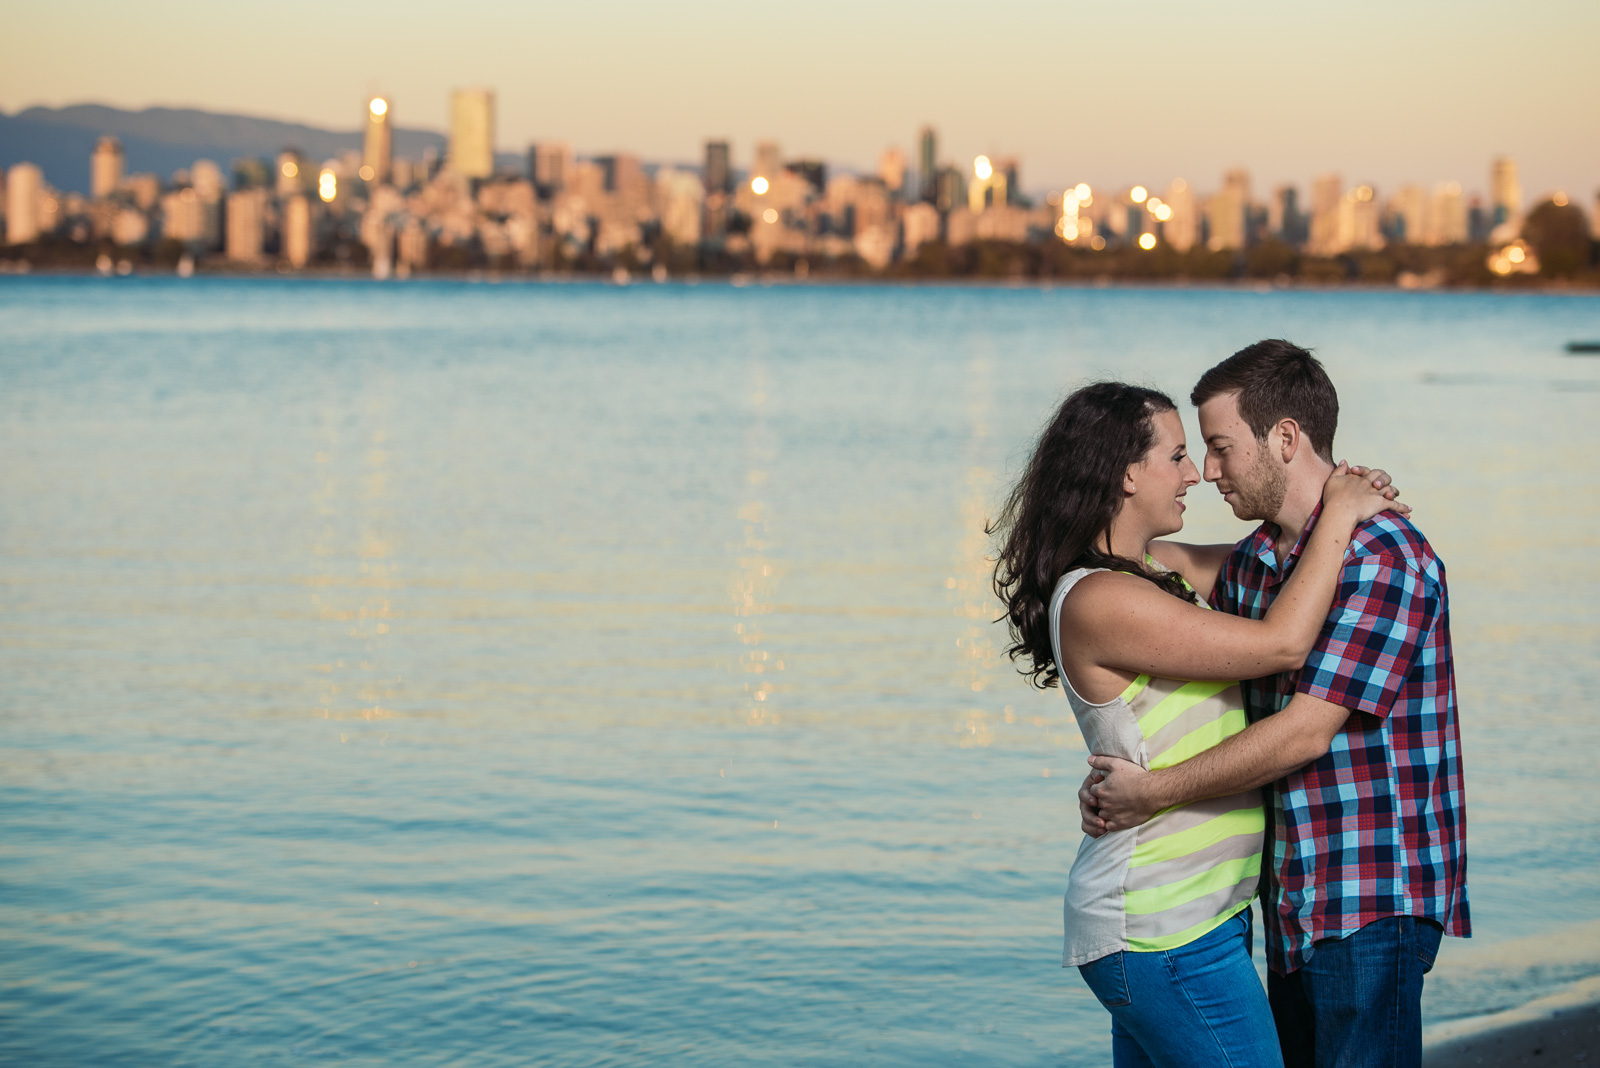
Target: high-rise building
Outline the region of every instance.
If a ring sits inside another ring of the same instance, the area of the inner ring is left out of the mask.
[[[376,96],[368,101],[367,116],[362,165],[358,174],[366,181],[380,183],[389,182],[392,171],[392,104],[386,97]],[[492,135],[492,121],[489,128]]]
[[[540,142],[531,146],[529,168],[531,179],[543,195],[549,196],[566,188],[572,180],[574,157],[572,146],[564,142]]]
[[[764,177],[770,182],[782,172],[781,148],[778,142],[769,140],[757,143],[754,165],[750,177]]]
[[[162,233],[165,238],[189,244],[199,243],[204,236],[206,227],[206,208],[194,188],[184,188],[166,193],[161,199],[162,215]]]
[[[918,146],[918,168],[919,196],[925,201],[933,203],[938,200],[937,134],[933,127],[925,125],[920,132]]]
[[[159,201],[162,185],[158,175],[145,172],[125,176],[122,187],[131,197],[135,205],[140,209],[147,212],[153,210]]]
[[[97,199],[109,196],[117,190],[123,178],[125,159],[123,147],[117,137],[103,136],[97,142],[91,157],[91,196]]]
[[[638,157],[630,154],[618,153],[597,158],[595,162],[599,165],[603,174],[603,187],[605,192],[642,202],[647,197],[649,187]]]
[[[24,162],[12,166],[6,174],[6,241],[12,245],[31,243],[39,237],[39,219],[44,192],[43,173],[37,165]]]
[[[1245,248],[1247,241],[1247,216],[1249,208],[1250,186],[1248,171],[1238,168],[1225,172],[1222,188],[1209,199],[1206,214],[1209,230],[1208,247],[1213,250],[1231,250]]]
[[[1268,206],[1266,228],[1269,234],[1288,244],[1297,246],[1304,243],[1308,236],[1308,219],[1300,208],[1297,187],[1285,184],[1276,188]]]
[[[994,160],[993,165],[996,173],[1004,182],[1005,195],[1002,199],[997,199],[995,203],[1020,204],[1024,201],[1020,186],[1020,163],[1014,156]]]
[[[1389,231],[1395,237],[1406,244],[1419,245],[1426,243],[1428,207],[1428,198],[1419,186],[1408,184],[1397,190],[1389,200],[1387,212],[1392,221]]]
[[[729,143],[725,141],[707,141],[705,145],[705,158],[702,178],[707,194],[731,193],[733,186]]]
[[[1454,181],[1444,184],[1435,189],[1424,214],[1423,243],[1430,245],[1450,245],[1464,243],[1469,237],[1469,217],[1461,185]]]
[[[878,175],[892,196],[899,199],[904,190],[907,165],[905,154],[899,148],[891,147],[884,150],[878,160]]]
[[[1522,195],[1517,166],[1514,160],[1505,155],[1492,160],[1490,180],[1490,197],[1492,212],[1492,221],[1495,226],[1520,219],[1522,204]]]
[[[1190,250],[1199,241],[1199,214],[1196,209],[1194,195],[1188,183],[1182,177],[1173,180],[1162,200],[1171,215],[1161,223],[1161,236],[1169,247],[1180,252]]]
[[[494,168],[494,94],[488,89],[456,90],[452,95],[449,147],[449,164],[455,175],[469,179],[483,179],[492,176]]]
[[[1315,255],[1332,255],[1338,251],[1340,205],[1343,198],[1342,178],[1337,174],[1326,174],[1315,178],[1312,188],[1311,219],[1308,249]]]
[[[312,230],[312,211],[309,197],[303,194],[295,194],[284,202],[282,242],[284,256],[294,268],[303,268],[310,261],[313,249]]]
[[[308,180],[313,174],[299,151],[294,149],[286,149],[277,156],[277,173],[275,181],[276,193],[279,198],[292,197],[308,188]]]
[[[204,249],[214,250],[222,247],[224,242],[223,221],[224,197],[228,188],[221,166],[208,159],[196,160],[190,169],[190,178],[193,190],[199,199],[201,207],[202,225],[201,232],[196,239]]]
[[[933,203],[940,213],[947,213],[958,207],[964,207],[967,196],[966,176],[961,169],[951,166],[942,166],[936,172]]]
[[[264,241],[266,194],[265,189],[253,188],[232,192],[227,199],[226,240],[226,255],[229,260],[242,263],[256,263],[261,260]]]
[[[700,241],[702,230],[702,204],[705,192],[701,182],[692,172],[665,168],[657,172],[655,179],[657,211],[663,233],[675,244],[692,247]]]

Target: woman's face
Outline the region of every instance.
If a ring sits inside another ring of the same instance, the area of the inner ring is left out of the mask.
[[[1189,488],[1199,483],[1200,475],[1188,454],[1182,422],[1176,411],[1163,411],[1152,416],[1154,443],[1141,462],[1129,468],[1124,490],[1131,489],[1131,495],[1124,500],[1124,508],[1134,510],[1152,538],[1178,532],[1183,527],[1184,498]]]

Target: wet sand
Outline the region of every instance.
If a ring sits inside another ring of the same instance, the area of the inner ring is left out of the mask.
[[[1496,1068],[1530,1065],[1600,1064],[1600,977],[1573,985],[1565,991],[1515,1010],[1448,1024],[1430,1030],[1424,1056],[1424,1068],[1448,1068],[1481,1065]]]

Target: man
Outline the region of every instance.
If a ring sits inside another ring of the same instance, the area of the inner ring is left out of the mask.
[[[1271,784],[1262,899],[1269,967],[1268,993],[1288,1068],[1419,1065],[1421,1054],[1420,992],[1443,933],[1468,937],[1464,802],[1445,572],[1424,537],[1403,517],[1389,511],[1357,528],[1322,635],[1301,670],[1250,681],[1243,686],[1251,727],[1184,763],[1152,772],[1113,758],[1090,757],[1096,770],[1079,794],[1087,833],[1134,827],[1167,806]],[[1204,478],[1216,484],[1238,517],[1263,523],[1224,558],[1211,599],[1214,608],[1259,619],[1290,574],[1319,514],[1321,488],[1330,470],[1339,402],[1321,363],[1285,340],[1267,340],[1245,348],[1206,373],[1192,392],[1207,449]]]

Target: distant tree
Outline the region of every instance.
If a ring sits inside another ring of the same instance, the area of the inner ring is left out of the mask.
[[[1533,209],[1524,222],[1521,235],[1534,249],[1540,261],[1541,274],[1554,277],[1570,277],[1587,266],[1590,248],[1590,238],[1586,219],[1580,209],[1570,204],[1559,205],[1547,200]]]

